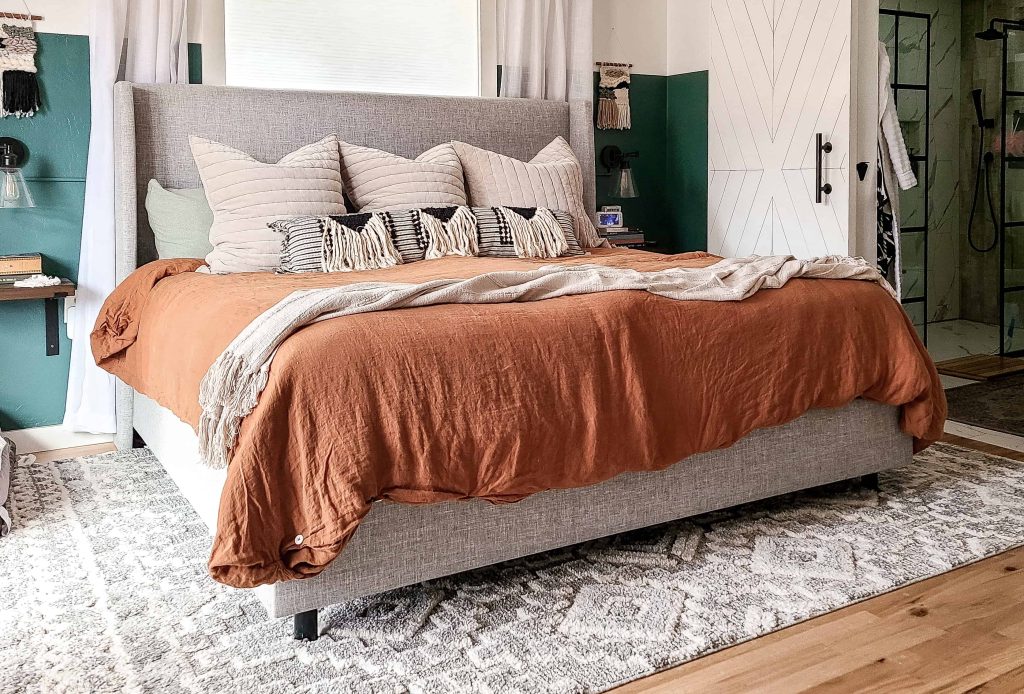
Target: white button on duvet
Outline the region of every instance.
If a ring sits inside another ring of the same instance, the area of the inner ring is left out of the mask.
[[[295,537],[294,544],[299,545],[301,545],[304,539],[303,535],[300,534]]]

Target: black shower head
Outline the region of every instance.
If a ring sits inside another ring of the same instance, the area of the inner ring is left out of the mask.
[[[976,38],[987,41],[992,41],[1003,40],[1006,36],[1005,28],[1010,27],[1016,29],[1024,29],[1024,20],[1018,19],[993,18],[990,22],[989,28],[983,31],[976,33]],[[995,29],[997,24],[1003,24],[1004,30]]]

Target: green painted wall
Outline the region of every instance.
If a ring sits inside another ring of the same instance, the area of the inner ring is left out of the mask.
[[[630,227],[643,229],[649,238],[658,242],[659,247],[670,243],[669,228],[666,222],[664,174],[666,165],[665,132],[666,102],[666,78],[662,76],[635,74],[631,76],[630,103],[632,128],[624,131],[595,129],[595,152],[598,156],[597,169],[597,205],[622,205],[625,223]],[[615,144],[625,152],[638,151],[641,155],[630,164],[641,196],[634,199],[611,199],[608,193],[614,180],[600,163],[599,158],[602,147]]]
[[[708,192],[708,71],[668,76],[666,87],[666,158],[664,203],[668,211],[668,234],[677,251],[707,250]]]
[[[202,51],[201,44],[193,43],[189,43],[187,48],[188,52],[189,84],[202,84]]]
[[[656,249],[675,252],[706,249],[707,197],[708,72],[696,72],[665,77],[639,74],[632,75],[630,92],[632,125],[629,131],[595,130],[595,149],[598,157],[603,146],[615,144],[625,151],[640,151],[640,158],[631,164],[641,197],[629,200],[615,200],[608,195],[611,179],[598,161],[597,165],[598,205],[618,204],[622,206],[627,225],[643,229],[649,239],[657,243]]]
[[[45,272],[76,278],[79,254],[90,119],[88,38],[84,36],[40,33],[37,65],[44,108],[32,118],[19,119],[11,117],[0,120],[0,134],[23,140],[31,154],[23,170],[37,206],[30,209],[0,210],[0,254],[40,252],[45,256]],[[60,356],[45,357],[43,302],[39,301],[0,302],[0,429],[15,429],[60,423],[63,416],[70,348],[62,322]]]

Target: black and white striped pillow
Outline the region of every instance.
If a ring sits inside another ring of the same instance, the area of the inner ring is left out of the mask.
[[[509,210],[529,220],[536,214],[537,208],[502,207],[475,207],[470,208],[477,221],[479,256],[510,258],[518,257],[509,228],[505,210]],[[577,256],[585,254],[575,234],[572,216],[566,212],[558,210],[550,210],[562,230],[569,249],[562,256]]]
[[[270,228],[283,234],[280,266],[276,271],[280,273],[322,272],[323,234],[324,229],[322,218],[307,216],[274,221],[270,224]]]
[[[429,243],[429,235],[422,222],[422,215],[429,214],[444,223],[450,220],[459,207],[448,207],[357,213],[329,217],[338,225],[360,231],[372,217],[378,216],[387,229],[393,245],[404,264],[425,259]],[[324,234],[326,230],[325,218],[309,217],[298,217],[274,222],[269,226],[284,235],[279,272],[285,273],[324,272],[323,262]]]

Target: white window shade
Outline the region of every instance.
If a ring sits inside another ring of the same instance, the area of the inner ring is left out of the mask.
[[[342,90],[468,96],[480,94],[479,0],[271,0],[224,0],[225,35],[225,80],[228,85],[267,88]]]

